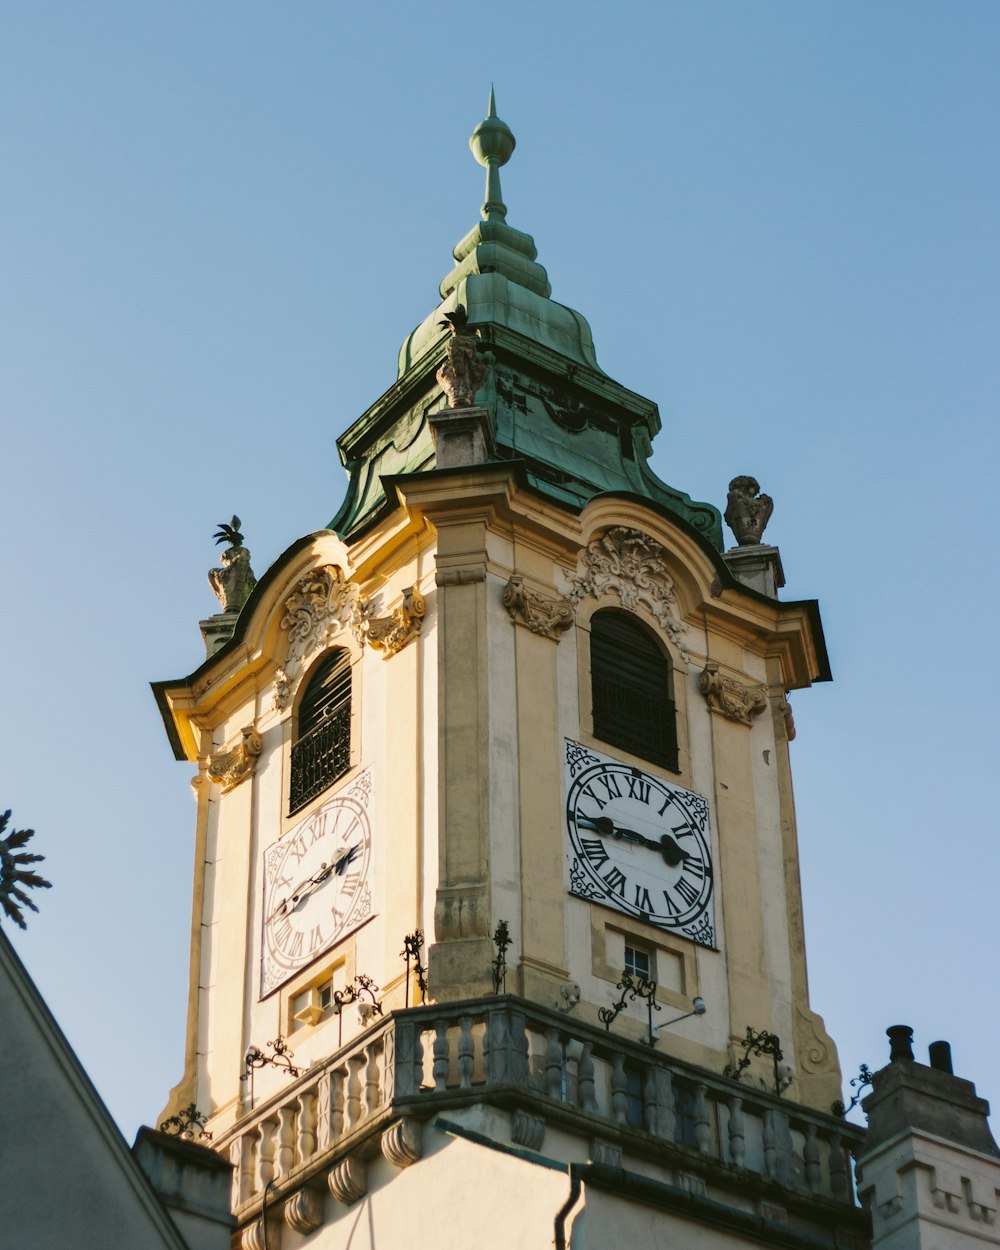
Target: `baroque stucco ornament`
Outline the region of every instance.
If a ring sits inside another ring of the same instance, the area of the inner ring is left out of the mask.
[[[570,628],[574,618],[573,605],[567,598],[556,598],[526,589],[521,575],[513,574],[504,588],[503,602],[513,623],[521,623],[533,632],[558,642],[560,633]]]
[[[740,546],[760,545],[763,532],[773,511],[773,501],[770,496],[760,493],[759,483],[751,476],[738,476],[730,482],[724,519],[734,534]]]
[[[665,550],[659,542],[641,531],[629,527],[617,526],[609,529],[589,543],[579,559],[578,572],[570,577],[570,589],[566,598],[575,606],[586,596],[598,598],[612,590],[619,596],[623,608],[632,611],[641,602],[650,610],[663,630],[678,649],[685,662],[690,658],[685,636],[688,629],[677,615],[674,583],[664,560]]]
[[[222,785],[224,793],[230,791],[254,773],[262,750],[262,740],[252,723],[242,728],[240,741],[230,749],[217,752],[210,755],[207,771],[210,780]]]
[[[718,662],[709,660],[698,678],[698,685],[710,709],[748,727],[766,709],[768,702],[766,689],[761,683],[749,686],[730,676],[720,673]]]
[[[386,616],[370,617],[362,604],[356,618],[356,636],[374,648],[382,651],[388,657],[395,654],[412,638],[419,634],[426,611],[425,598],[412,586],[404,589],[402,603]]]
[[[286,599],[280,627],[288,632],[288,649],[284,665],[276,671],[273,701],[275,709],[280,711],[287,707],[291,699],[293,685],[301,670],[305,658],[323,646],[347,623],[357,630],[357,622],[363,617],[364,607],[357,586],[347,581],[342,569],[336,565],[325,565],[306,574]]]

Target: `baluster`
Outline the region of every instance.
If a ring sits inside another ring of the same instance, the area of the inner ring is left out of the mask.
[[[675,1141],[676,1133],[675,1106],[672,1075],[668,1070],[656,1069],[657,1122],[657,1133],[666,1140]]]
[[[563,1050],[559,1034],[556,1029],[551,1029],[546,1032],[547,1043],[544,1062],[545,1072],[545,1092],[551,1097],[562,1100],[562,1072]]]
[[[344,1068],[338,1068],[331,1075],[332,1104],[331,1109],[332,1141],[337,1142],[343,1136],[345,1125],[344,1107],[345,1097],[345,1086],[346,1072]]]
[[[788,1184],[791,1176],[792,1145],[788,1119],[787,1115],[778,1109],[774,1111],[774,1125],[776,1156],[776,1178],[783,1184]]]
[[[806,1138],[804,1148],[805,1175],[808,1188],[814,1192],[819,1192],[821,1179],[820,1156],[816,1126],[810,1123],[806,1125]]]
[[[249,1196],[250,1185],[252,1174],[252,1141],[249,1134],[242,1134],[230,1144],[230,1159],[233,1166],[232,1191],[232,1209],[237,1209]]]
[[[271,1120],[263,1120],[258,1127],[259,1138],[257,1148],[255,1187],[255,1192],[262,1192],[274,1177],[274,1135],[275,1123]]]
[[[331,1145],[333,1138],[331,1117],[332,1075],[328,1070],[321,1075],[317,1086],[315,1107],[316,1145],[319,1150],[325,1150]]]
[[[355,1054],[348,1059],[347,1064],[348,1074],[346,1084],[345,1101],[346,1123],[348,1128],[352,1128],[360,1121],[362,1114],[362,1102],[361,1097],[362,1087],[360,1073],[361,1068],[364,1064],[364,1056]]]
[[[423,1050],[420,1038],[420,1031],[412,1020],[400,1020],[396,1022],[395,1029],[388,1032],[387,1037],[394,1036],[393,1053],[394,1073],[394,1088],[401,1097],[417,1093],[422,1083],[423,1061]]]
[[[643,1100],[643,1119],[645,1130],[653,1134],[658,1133],[658,1116],[656,1067],[650,1066],[646,1070],[643,1082],[642,1092]]]
[[[278,1111],[278,1121],[276,1163],[276,1173],[278,1177],[283,1177],[293,1170],[295,1163],[294,1139],[295,1131],[296,1107],[293,1102],[282,1107]]]
[[[474,1065],[474,1042],[472,1034],[472,1020],[470,1016],[462,1016],[460,1020],[460,1032],[458,1042],[458,1065],[460,1080],[460,1088],[465,1089],[471,1088]]]
[[[432,1068],[435,1092],[442,1092],[446,1090],[449,1068],[449,1044],[447,1036],[447,1021],[439,1020],[436,1024],[436,1036],[433,1045],[433,1064]]]
[[[316,1133],[315,1112],[317,1101],[317,1089],[303,1090],[298,1099],[299,1105],[297,1120],[296,1152],[299,1161],[302,1162],[310,1158],[316,1151]]]
[[[830,1142],[829,1165],[831,1189],[834,1196],[842,1199],[848,1197],[848,1185],[847,1160],[839,1134],[834,1134]]]
[[[744,1166],[745,1150],[745,1121],[742,1098],[734,1096],[729,1099],[729,1120],[728,1127],[729,1149],[730,1156],[734,1165],[741,1168]]]
[[[610,1081],[612,1110],[614,1119],[621,1124],[627,1123],[627,1079],[624,1067],[624,1057],[620,1052],[616,1052],[612,1059],[612,1071]]]
[[[366,1060],[365,1103],[366,1112],[369,1116],[376,1111],[381,1102],[381,1091],[378,1042],[374,1042],[367,1047],[365,1051]]]
[[[596,1096],[595,1079],[595,1067],[590,1043],[586,1043],[583,1047],[582,1052],[577,1064],[579,1105],[586,1111],[596,1112],[598,1108]]]
[[[695,1086],[695,1097],[693,1110],[695,1143],[700,1153],[706,1155],[711,1153],[711,1132],[707,1100],[707,1087],[704,1083],[700,1083]]]
[[[763,1134],[763,1146],[765,1170],[766,1176],[771,1179],[777,1179],[777,1155],[775,1139],[774,1111],[769,1109],[764,1113]]]

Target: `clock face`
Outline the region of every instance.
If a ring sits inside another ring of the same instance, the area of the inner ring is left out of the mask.
[[[263,925],[261,991],[263,997],[368,919],[372,914],[370,801],[372,789],[370,768],[263,852]]]
[[[708,805],[703,797],[656,776],[567,740],[565,777],[570,893],[606,905],[637,919],[704,945],[714,946],[713,875]]]

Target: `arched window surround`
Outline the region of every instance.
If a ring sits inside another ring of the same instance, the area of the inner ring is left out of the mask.
[[[286,825],[298,823],[313,804],[329,796],[331,791],[345,783],[356,772],[360,757],[360,653],[344,639],[318,653],[297,685],[290,716],[286,722],[286,739],[288,746],[286,777]],[[327,683],[332,676],[335,688],[324,712],[322,698],[315,700],[317,681],[322,681],[325,670],[341,668],[339,680],[334,672],[326,672]],[[303,716],[309,721],[303,733]]]
[[[625,609],[616,595],[607,595],[581,606],[577,614],[577,630],[578,680],[581,742],[608,755],[623,759],[647,770],[659,771],[679,784],[692,788],[688,718],[688,667],[664,634],[653,615],[640,604],[631,610]],[[669,766],[599,737],[595,731],[592,677],[592,621],[595,616],[605,611],[614,611],[632,619],[654,640],[669,667],[675,716],[677,753],[675,766]]]

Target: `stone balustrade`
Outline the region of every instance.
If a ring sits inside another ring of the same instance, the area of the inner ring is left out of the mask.
[[[266,1205],[285,1203],[285,1220],[303,1232],[320,1222],[309,1188],[295,1196],[307,1180],[311,1188],[325,1169],[327,1186],[339,1200],[349,1203],[367,1191],[366,1166],[354,1145],[381,1131],[383,1155],[398,1167],[420,1158],[419,1122],[450,1109],[484,1101],[511,1111],[513,1143],[536,1151],[543,1147],[546,1124],[557,1124],[584,1137],[606,1162],[630,1155],[668,1159],[694,1173],[709,1171],[723,1181],[753,1173],[791,1192],[855,1207],[853,1160],[862,1147],[865,1132],[854,1125],[687,1064],[658,1049],[635,1043],[509,995],[395,1011],[261,1105],[215,1143],[234,1163],[233,1210],[242,1222],[252,1219],[266,1191]]]

